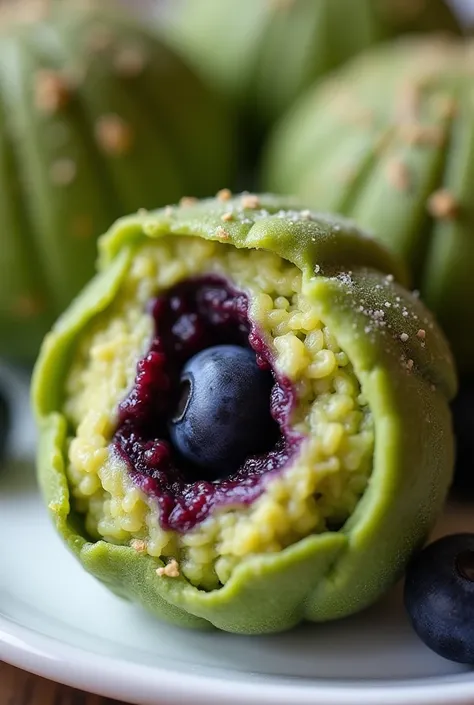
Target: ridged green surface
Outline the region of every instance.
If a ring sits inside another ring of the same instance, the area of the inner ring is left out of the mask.
[[[440,38],[418,39],[398,41],[365,55],[310,90],[277,128],[270,141],[265,160],[263,181],[267,187],[282,193],[295,193],[318,209],[344,213],[366,228],[405,260],[411,270],[413,283],[419,288],[428,306],[435,312],[453,347],[460,369],[467,374],[474,374],[474,337],[469,333],[474,326],[474,209],[472,195],[474,172],[474,91],[471,67],[472,46]]]
[[[48,334],[34,373],[33,400],[40,436],[38,459],[39,478],[46,503],[59,534],[84,567],[116,593],[140,603],[158,617],[186,627],[208,628],[212,625],[231,632],[251,634],[286,630],[304,619],[318,621],[334,619],[356,612],[376,600],[401,574],[413,550],[424,541],[442,506],[452,474],[453,442],[448,402],[456,392],[456,379],[449,348],[427,309],[395,279],[404,280],[403,267],[381,246],[343,219],[321,216],[297,209],[293,202],[262,195],[258,209],[243,208],[240,197],[231,201],[207,200],[192,206],[162,210],[120,220],[100,242],[100,272]],[[156,568],[162,562],[139,554],[133,548],[113,546],[102,541],[89,543],[72,511],[65,471],[67,426],[62,407],[64,382],[71,354],[88,322],[110,305],[125,278],[136,248],[147,240],[167,235],[185,235],[220,240],[244,249],[260,248],[272,250],[303,270],[303,294],[311,299],[318,315],[327,324],[350,359],[372,411],[375,425],[374,465],[370,484],[354,513],[340,531],[309,536],[279,553],[244,558],[224,587],[207,593],[194,587],[183,578],[157,577]],[[232,209],[235,218],[223,226],[222,215]],[[427,332],[423,340],[417,334],[421,328]]]
[[[250,115],[266,122],[275,118],[292,103],[297,96],[317,78],[366,48],[380,41],[402,33],[440,29],[458,32],[457,22],[443,0],[218,0],[184,0],[174,4],[175,12],[170,21],[171,37],[209,81],[232,100],[246,108]]]
[[[10,28],[0,35],[0,226],[2,230],[2,256],[0,260],[0,354],[28,362],[36,356],[43,334],[94,272],[97,239],[115,218],[142,208],[156,208],[185,195],[212,195],[229,181],[232,168],[232,126],[224,109],[164,42],[116,11],[107,11],[97,3],[96,9],[80,10],[77,3],[55,3],[48,19]],[[55,86],[48,93],[53,103],[44,107],[46,84],[52,78],[67,95],[54,107]],[[109,148],[104,148],[104,124],[109,126]],[[112,133],[118,118],[120,123],[114,144]]]

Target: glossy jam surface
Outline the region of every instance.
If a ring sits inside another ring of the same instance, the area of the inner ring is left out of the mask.
[[[224,278],[208,276],[182,282],[149,304],[155,324],[155,334],[148,354],[139,362],[134,387],[119,408],[119,424],[114,437],[114,449],[127,463],[133,480],[148,496],[155,497],[160,509],[160,523],[164,529],[186,532],[204,520],[214,507],[251,503],[263,493],[267,478],[284,467],[297,451],[302,438],[290,429],[290,416],[296,402],[295,390],[287,380],[276,378],[269,401],[271,414],[280,427],[280,435],[276,443],[264,454],[248,458],[234,474],[211,482],[202,470],[198,471],[179,457],[169,440],[167,422],[175,406],[180,372],[184,364],[197,353],[212,346],[223,344],[250,346],[255,350],[259,367],[272,369],[271,356],[261,334],[249,321],[247,295],[233,288]]]

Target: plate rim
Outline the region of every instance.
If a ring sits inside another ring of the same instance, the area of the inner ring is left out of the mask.
[[[296,679],[289,678],[267,683],[263,681],[246,682],[237,678],[223,678],[206,674],[174,672],[162,667],[137,664],[123,659],[105,655],[81,648],[15,623],[0,614],[0,659],[16,667],[68,686],[110,698],[117,698],[136,705],[157,705],[161,699],[169,705],[182,705],[189,702],[197,705],[302,705],[378,705],[382,702],[386,705],[472,705],[474,701],[474,672],[469,672],[454,676],[428,679],[433,683],[402,681],[385,681],[379,685],[374,681],[347,681],[336,684],[323,681],[319,684],[312,682],[302,684]]]

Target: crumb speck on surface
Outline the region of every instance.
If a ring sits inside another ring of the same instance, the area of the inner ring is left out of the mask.
[[[421,340],[425,340],[426,336],[426,331],[423,329],[419,329],[416,335]]]
[[[453,220],[459,215],[459,203],[453,194],[448,189],[439,189],[432,194],[429,199],[427,204],[428,212],[435,218],[442,220]]]
[[[166,566],[158,568],[156,572],[159,577],[164,576],[172,578],[176,578],[180,576],[179,566],[178,562],[173,558]]]
[[[388,283],[392,283],[394,280],[394,275],[392,274],[387,274],[385,278]]]
[[[199,200],[195,197],[185,196],[180,199],[179,204],[181,207],[185,208],[195,206],[198,201]]]
[[[396,108],[396,119],[401,122],[406,121],[417,122],[419,116],[422,92],[421,88],[417,83],[409,82],[403,85],[397,97]]]
[[[12,314],[22,319],[28,319],[40,314],[44,309],[44,305],[40,298],[27,294],[26,294],[19,297],[14,303],[12,307]]]
[[[406,363],[406,366],[409,371],[413,370],[414,362],[412,359],[408,359]]]
[[[218,227],[216,230],[216,235],[219,239],[224,240],[229,240],[230,238],[230,234],[222,227]]]
[[[425,125],[412,122],[401,124],[400,132],[402,139],[408,144],[412,146],[442,146],[445,140],[445,134],[443,129],[434,125]]]
[[[411,181],[409,170],[405,162],[397,158],[393,158],[388,162],[386,170],[386,175],[389,182],[397,191],[406,192],[410,189]]]
[[[43,69],[37,72],[35,79],[35,106],[42,113],[51,115],[57,113],[66,107],[70,101],[71,97],[71,87],[67,78],[57,71]]]
[[[448,119],[452,119],[457,115],[458,111],[458,103],[453,97],[449,96],[436,96],[436,100],[438,113],[441,118]]]
[[[401,333],[399,337],[402,342],[407,342],[409,338],[408,334],[406,333]]]
[[[50,177],[53,183],[59,186],[66,186],[72,183],[76,177],[77,169],[75,162],[72,159],[65,158],[56,160],[51,166],[50,171]]]
[[[147,545],[146,541],[139,539],[133,539],[130,543],[130,545],[136,552],[141,553],[146,553],[147,549]]]
[[[131,149],[133,142],[133,131],[129,124],[124,121],[119,115],[111,113],[101,116],[97,121],[95,127],[95,134],[98,145],[104,153],[114,156],[121,156],[127,154]]]
[[[114,58],[114,66],[118,75],[124,78],[134,78],[139,76],[144,70],[146,63],[146,59],[142,50],[136,46],[130,46],[126,47],[123,47],[118,50]]]
[[[260,204],[260,200],[258,196],[251,194],[244,194],[241,199],[241,204],[244,209],[255,209],[259,208]]]
[[[232,212],[230,211],[225,213],[221,216],[221,220],[224,222],[229,222],[233,220],[234,218],[234,216]]]
[[[224,188],[220,190],[219,190],[216,196],[217,199],[221,201],[227,201],[231,199],[232,197],[232,193],[229,188]]]
[[[88,49],[93,52],[102,52],[111,47],[114,41],[114,35],[108,27],[104,25],[95,25],[90,31],[86,41]]]

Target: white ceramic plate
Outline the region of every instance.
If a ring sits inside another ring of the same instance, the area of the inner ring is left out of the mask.
[[[30,455],[35,439],[27,412],[25,386],[8,373],[7,378],[18,402],[13,443],[16,459],[0,472],[0,659],[44,676],[79,688],[142,705],[413,705],[474,705],[474,672],[434,656],[414,635],[404,615],[399,587],[377,605],[360,616],[329,625],[309,625],[283,635],[263,637],[241,637],[217,632],[204,634],[185,631],[159,623],[134,606],[121,601],[85,573],[63,547],[52,530],[37,491]],[[473,506],[451,506],[437,532],[474,531]]]

